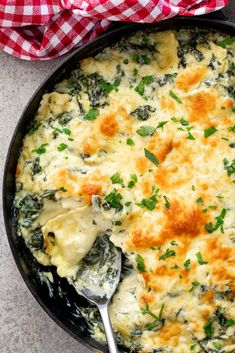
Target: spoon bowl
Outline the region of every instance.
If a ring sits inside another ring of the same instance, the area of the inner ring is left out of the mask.
[[[104,327],[110,353],[117,353],[118,351],[109,315],[108,308],[110,302],[113,295],[116,290],[119,283],[121,271],[121,253],[112,243],[107,235],[102,235],[97,238],[91,250],[80,263],[76,279],[73,284],[77,292],[84,297],[90,302],[96,305],[100,313]]]

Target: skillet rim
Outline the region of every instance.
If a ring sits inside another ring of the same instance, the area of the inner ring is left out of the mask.
[[[17,123],[8,147],[4,168],[2,188],[3,211],[5,228],[12,255],[19,271],[26,285],[33,296],[42,308],[56,324],[57,324],[66,332],[84,346],[92,350],[101,350],[104,352],[108,352],[107,348],[95,341],[90,341],[88,337],[82,337],[82,331],[79,336],[61,321],[57,316],[48,306],[37,292],[35,285],[26,272],[21,262],[20,255],[17,251],[17,246],[13,234],[12,228],[14,222],[12,212],[12,203],[13,199],[9,200],[9,190],[14,196],[15,192],[15,172],[18,156],[13,156],[14,148],[22,146],[23,138],[18,138],[19,134],[25,136],[27,129],[23,124],[34,120],[35,115],[28,119],[29,112],[33,104],[37,101],[37,110],[41,99],[42,95],[55,85],[55,83],[61,81],[60,75],[66,77],[66,72],[71,72],[74,68],[76,62],[88,56],[99,52],[104,48],[116,42],[124,36],[129,29],[128,35],[141,30],[150,29],[155,29],[160,31],[170,29],[171,25],[175,28],[191,28],[202,27],[211,30],[215,30],[219,32],[235,34],[235,24],[222,17],[218,14],[218,19],[216,16],[180,17],[176,17],[153,24],[127,23],[123,23],[116,28],[109,31],[80,47],[76,49],[67,57],[65,61],[54,70],[38,87],[28,102],[21,115]],[[15,160],[14,165],[14,170],[11,169],[12,160]],[[14,171],[14,175],[10,181],[10,175]],[[71,62],[74,67],[70,67]],[[104,45],[105,40],[107,43]],[[56,78],[58,73],[58,79]]]

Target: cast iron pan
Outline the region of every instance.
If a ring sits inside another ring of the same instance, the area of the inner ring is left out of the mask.
[[[123,24],[115,25],[113,29],[73,52],[70,56],[39,88],[35,93],[25,109],[17,125],[10,144],[5,166],[3,185],[3,209],[6,229],[10,246],[16,263],[21,274],[29,289],[39,303],[52,319],[77,340],[81,342],[88,347],[97,349],[103,352],[108,352],[108,348],[98,343],[91,337],[88,326],[86,322],[79,312],[79,308],[88,306],[84,298],[78,296],[72,286],[68,285],[67,280],[59,278],[56,274],[54,268],[50,268],[39,265],[25,245],[23,239],[16,234],[16,227],[12,212],[12,208],[15,191],[15,175],[16,165],[23,138],[28,131],[30,124],[38,109],[43,93],[52,91],[55,84],[67,77],[81,59],[96,54],[105,47],[110,45],[117,41],[122,37],[135,32],[135,31],[154,28],[159,30],[179,28],[181,27],[192,28],[196,27],[214,29],[230,35],[235,35],[235,25],[230,22],[224,17],[222,13],[218,12],[209,16],[193,17],[188,18],[184,17],[180,17],[166,20],[156,24]],[[54,281],[50,292],[47,286],[41,279],[39,273],[43,271],[49,271],[52,270],[54,277]],[[120,347],[122,353],[129,351]]]

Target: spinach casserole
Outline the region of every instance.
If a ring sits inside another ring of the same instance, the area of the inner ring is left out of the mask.
[[[123,253],[125,257],[121,282],[110,306],[111,320],[118,339],[132,351],[161,353],[235,352],[235,171],[235,50],[234,39],[214,32],[181,29],[159,32],[141,32],[124,39],[95,56],[82,60],[69,78],[56,85],[53,92],[44,95],[31,129],[25,137],[17,166],[15,208],[19,232],[39,263],[56,266],[58,275],[76,283],[82,267],[89,265],[105,265],[105,242],[108,237]],[[84,313],[97,340],[104,340],[103,328],[92,308]]]

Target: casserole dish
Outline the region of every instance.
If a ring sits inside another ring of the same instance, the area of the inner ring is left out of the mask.
[[[166,29],[170,27],[202,27],[219,30],[230,35],[234,33],[234,26],[226,21],[216,20],[211,21],[205,18],[191,18],[193,19],[178,18],[154,25],[129,25],[115,29],[76,51],[40,88],[33,97],[21,118],[14,134],[8,154],[4,178],[4,215],[10,244],[19,269],[31,291],[39,302],[50,315],[64,328],[77,339],[81,338],[86,342],[97,349],[105,350],[106,349],[90,337],[88,327],[85,321],[79,313],[79,307],[86,306],[86,302],[82,299],[77,299],[76,293],[68,286],[67,281],[54,276],[54,283],[50,284],[49,291],[48,286],[42,278],[41,273],[48,271],[48,268],[44,268],[39,265],[32,256],[24,244],[23,239],[17,237],[14,219],[11,212],[15,191],[15,176],[16,164],[23,137],[27,133],[29,124],[32,119],[35,115],[43,94],[47,91],[51,91],[55,84],[64,79],[76,65],[78,60],[97,53],[105,47],[113,43],[113,37],[116,40],[120,39],[128,30],[130,34],[141,29],[153,28]],[[52,273],[55,270],[51,269]]]

